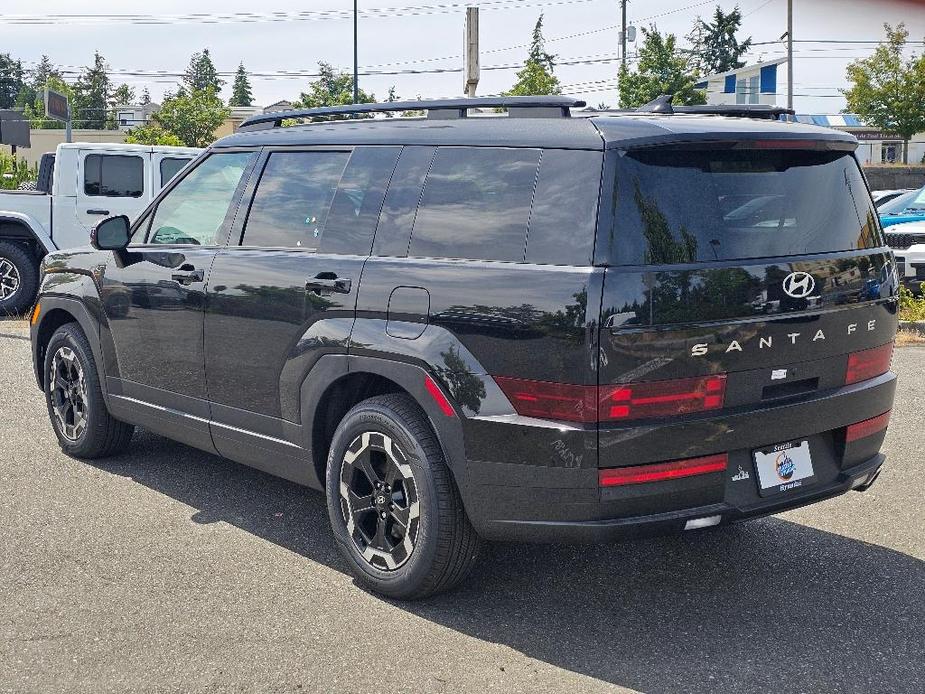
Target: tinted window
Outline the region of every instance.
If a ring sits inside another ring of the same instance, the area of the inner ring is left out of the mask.
[[[617,159],[613,211],[613,262],[625,264],[647,263],[658,264],[786,256],[874,247],[880,244],[874,209],[855,159],[846,153],[790,150],[698,150],[660,149],[630,153]]]
[[[371,248],[372,240],[388,183],[400,151],[400,147],[358,147],[354,151],[341,178],[332,203],[321,241],[321,252],[369,255]]]
[[[256,153],[240,152],[212,154],[183,178],[159,203],[152,220],[150,244],[175,244],[216,245],[224,241],[221,231],[231,203],[245,171],[256,157]]]
[[[523,261],[525,237],[540,156],[539,150],[529,149],[475,148],[443,147],[438,150],[428,175],[415,221],[409,252],[411,256],[440,257]]]
[[[244,233],[243,245],[269,247],[295,247],[312,250],[318,248],[335,192],[350,155],[346,152],[274,152],[268,159],[253,199]]]
[[[84,190],[86,195],[93,196],[118,197],[140,197],[144,191],[144,162],[142,158],[137,156],[98,154],[87,155],[84,161]]]
[[[589,265],[592,260],[603,156],[601,152],[559,150],[544,150],[539,170],[536,193],[531,214],[527,240],[526,261],[533,263],[567,265]]]
[[[190,161],[189,159],[173,158],[165,158],[160,161],[160,184],[162,188]]]
[[[425,179],[432,163],[435,151],[435,147],[407,146],[402,149],[399,161],[394,172],[382,210],[375,237],[374,254],[382,256],[406,256],[412,228]]]

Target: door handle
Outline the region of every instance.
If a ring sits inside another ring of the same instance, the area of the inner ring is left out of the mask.
[[[87,212],[88,215],[92,215],[109,216],[110,212],[109,210],[99,209],[88,209]]]
[[[171,276],[173,280],[178,282],[183,285],[188,285],[194,282],[202,282],[204,279],[204,270],[195,270],[190,264],[185,264],[179,268],[186,271],[174,273]]]
[[[352,283],[349,278],[339,278],[331,273],[320,273],[316,277],[306,281],[305,286],[306,290],[313,291],[320,294],[327,293],[335,293],[350,294]]]

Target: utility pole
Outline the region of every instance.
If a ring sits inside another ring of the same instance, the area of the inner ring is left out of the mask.
[[[627,4],[627,0],[621,0],[622,28],[620,33],[621,51],[621,64],[624,69],[626,65],[627,33],[627,13],[626,8]]]
[[[793,29],[793,13],[792,0],[787,0],[787,71],[788,75],[787,82],[787,105],[788,109],[793,109],[793,37],[792,33]]]
[[[465,63],[464,73],[465,77],[464,90],[467,97],[472,98],[476,96],[476,90],[480,77],[479,52],[479,7],[466,7],[465,43],[464,49]]]
[[[353,7],[353,40],[354,53],[353,70],[353,103],[358,104],[358,6],[358,0],[354,0]]]

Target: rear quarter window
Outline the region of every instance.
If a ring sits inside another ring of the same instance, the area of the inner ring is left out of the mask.
[[[90,154],[85,157],[84,164],[84,193],[89,196],[114,197],[142,197],[144,190],[144,161],[141,157],[128,155]]]
[[[668,264],[801,255],[876,247],[882,244],[873,205],[855,159],[847,153],[792,150],[692,150],[663,148],[627,153],[613,152],[615,173],[611,201],[601,209],[610,216],[610,262],[617,264]]]

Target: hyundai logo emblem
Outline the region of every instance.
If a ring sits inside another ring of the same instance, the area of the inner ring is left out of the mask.
[[[791,273],[785,277],[782,284],[784,292],[788,295],[794,298],[804,298],[810,295],[813,291],[815,287],[815,281],[811,275],[802,271],[797,271]]]

